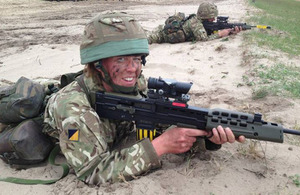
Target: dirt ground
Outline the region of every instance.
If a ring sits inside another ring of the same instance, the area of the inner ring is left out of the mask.
[[[65,178],[52,185],[22,185],[0,182],[0,195],[15,194],[76,194],[152,194],[211,194],[300,194],[300,188],[296,186],[300,179],[296,177],[300,172],[299,162],[300,158],[299,136],[285,135],[284,143],[260,142],[255,142],[248,140],[244,143],[224,144],[221,150],[212,152],[208,151],[197,154],[191,159],[187,160],[181,155],[167,155],[161,158],[163,164],[162,168],[127,182],[111,184],[105,184],[99,187],[86,185],[78,180],[72,172]],[[30,78],[55,78],[64,73],[75,72],[82,69],[79,56],[79,46],[84,25],[91,18],[100,12],[108,10],[115,10],[124,11],[133,15],[138,19],[146,31],[151,31],[177,10],[188,14],[195,13],[201,1],[187,0],[183,2],[178,0],[139,0],[109,1],[92,0],[75,2],[71,1],[11,0],[0,0],[0,20],[1,24],[0,33],[0,86],[9,84],[16,81],[21,75]],[[150,51],[144,71],[146,77],[153,77],[173,78],[179,81],[190,81],[194,82],[191,92],[192,96],[191,105],[207,108],[220,108],[250,112],[259,112],[263,114],[265,120],[282,123],[286,128],[292,128],[299,127],[300,101],[296,99],[280,97],[269,97],[255,101],[251,99],[252,89],[243,84],[242,75],[246,74],[254,63],[271,64],[275,62],[269,59],[256,59],[252,56],[263,53],[276,60],[294,63],[299,65],[299,57],[289,57],[283,53],[245,43],[243,32],[237,35],[228,37],[228,41],[221,39],[205,42],[173,44],[150,44]],[[24,170],[15,170],[0,160],[0,177],[13,177],[49,179],[59,177],[60,170],[44,164],[43,166]],[[215,0],[220,15],[229,16],[232,22],[243,21],[257,11],[243,0]]]

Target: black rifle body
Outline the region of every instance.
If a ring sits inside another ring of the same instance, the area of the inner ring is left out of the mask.
[[[282,143],[284,130],[280,124],[266,122],[261,120],[261,114],[250,114],[221,109],[208,109],[195,107],[179,102],[167,100],[144,98],[137,99],[110,94],[102,92],[96,92],[96,102],[95,109],[100,118],[104,118],[128,121],[134,121],[137,128],[152,130],[159,124],[176,125],[182,127],[187,127],[210,131],[215,127],[221,125],[224,127],[230,127],[236,137],[243,135],[247,138]]]

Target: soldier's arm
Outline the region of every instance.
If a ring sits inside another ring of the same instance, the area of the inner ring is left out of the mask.
[[[163,34],[163,25],[159,25],[158,27],[151,32],[149,33],[147,33],[147,37],[148,41],[149,44],[156,43],[163,43],[165,42]]]
[[[89,103],[83,92],[75,92],[67,95],[69,101],[62,99],[67,96],[60,96],[61,99],[56,99],[58,103],[54,104],[54,113],[56,120],[55,122],[57,127],[62,131],[59,136],[61,149],[68,162],[74,169],[78,178],[87,183],[97,185],[107,182],[113,182],[132,179],[132,178],[160,165],[157,155],[152,145],[148,139],[143,140],[128,148],[120,150],[110,151],[109,143],[112,143],[116,132],[113,125],[105,120],[101,121],[96,113],[89,105]]]
[[[209,35],[207,35],[206,31],[202,23],[197,17],[194,17],[187,21],[187,27],[185,28],[189,28],[193,35],[195,40],[198,41],[207,41],[216,39],[221,38],[218,33]]]

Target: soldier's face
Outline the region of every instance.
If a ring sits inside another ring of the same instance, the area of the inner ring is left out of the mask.
[[[115,57],[107,58],[102,60],[103,65],[104,67],[108,72],[114,84],[121,86],[127,87],[131,87],[135,85],[137,81],[139,74],[140,76],[142,66],[141,61],[141,56],[117,56]]]

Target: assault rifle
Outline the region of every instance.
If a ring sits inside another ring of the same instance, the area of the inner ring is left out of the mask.
[[[243,27],[242,28],[242,30],[247,30],[252,28],[267,29],[271,29],[271,27],[270,26],[262,25],[256,25],[254,26],[248,25],[245,23],[228,23],[228,16],[218,16],[217,18],[217,22],[212,22],[205,20],[202,23],[208,35],[210,35],[213,33],[217,32],[218,30],[227,29],[233,29],[237,26]]]
[[[149,78],[148,83],[148,97],[140,98],[125,97],[115,94],[100,92],[96,92],[96,103],[95,108],[97,113],[100,117],[104,118],[128,121],[134,121],[137,129],[137,138],[141,139],[148,136],[152,140],[159,132],[155,132],[156,126],[162,124],[193,128],[210,131],[219,125],[226,127],[230,127],[236,137],[243,135],[247,138],[282,143],[283,141],[283,133],[287,133],[296,135],[300,135],[300,131],[287,129],[284,128],[279,124],[267,122],[262,120],[262,115],[257,113],[255,115],[246,113],[222,109],[209,109],[190,106],[186,103],[190,100],[190,96],[187,94],[193,83],[178,82],[174,80]]]

